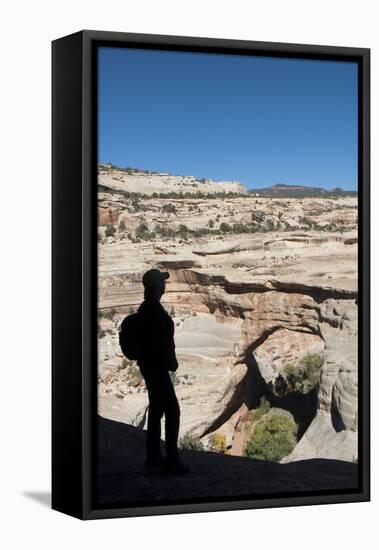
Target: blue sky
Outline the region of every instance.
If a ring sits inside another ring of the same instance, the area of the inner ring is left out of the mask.
[[[204,178],[241,181],[248,188],[264,187],[279,183],[308,185],[332,188],[357,189],[358,140],[357,135],[357,67],[356,63],[162,51],[99,47],[99,129],[98,158],[99,162]]]

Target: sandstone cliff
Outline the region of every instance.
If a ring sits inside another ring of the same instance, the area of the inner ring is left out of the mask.
[[[111,183],[109,179],[100,178],[99,207],[116,212],[114,230],[106,234],[101,222],[106,214],[99,221],[99,411],[103,416],[142,428],[146,426],[147,397],[143,382],[130,364],[125,364],[117,340],[117,330],[123,316],[138,306],[143,296],[141,278],[144,271],[152,267],[169,270],[171,276],[162,302],[175,321],[177,351],[180,365],[175,382],[182,409],[181,436],[190,433],[200,438],[206,448],[213,434],[224,436],[227,453],[242,454],[246,440],[241,436],[251,424],[251,413],[257,409],[263,396],[273,406],[290,411],[299,425],[298,444],[283,462],[314,458],[331,458],[357,462],[357,314],[357,205],[354,196],[337,199],[258,199],[250,196],[208,199],[165,199],[149,196],[136,204],[134,198],[122,198],[117,192],[120,187],[134,189],[130,181]],[[303,362],[310,357],[320,358],[320,365],[305,382],[294,382]]]

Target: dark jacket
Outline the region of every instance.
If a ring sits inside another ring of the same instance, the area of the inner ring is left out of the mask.
[[[138,309],[138,313],[140,317],[141,329],[140,333],[141,337],[140,352],[141,356],[136,363],[143,369],[161,369],[175,372],[179,366],[176,358],[174,336],[174,323],[172,319],[161,304],[159,300],[154,298],[145,298]]]

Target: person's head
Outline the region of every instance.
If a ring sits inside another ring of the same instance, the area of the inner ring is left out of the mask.
[[[170,276],[168,272],[162,272],[157,269],[151,269],[144,273],[142,280],[144,287],[144,294],[145,298],[150,297],[155,298],[159,300],[164,293],[165,289],[166,281]]]

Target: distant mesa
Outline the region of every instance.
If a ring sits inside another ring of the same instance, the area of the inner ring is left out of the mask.
[[[281,183],[277,183],[269,187],[249,190],[249,194],[265,197],[293,197],[324,196],[356,196],[358,192],[345,190],[339,187],[328,190],[321,187],[317,187],[300,185],[293,185]]]

